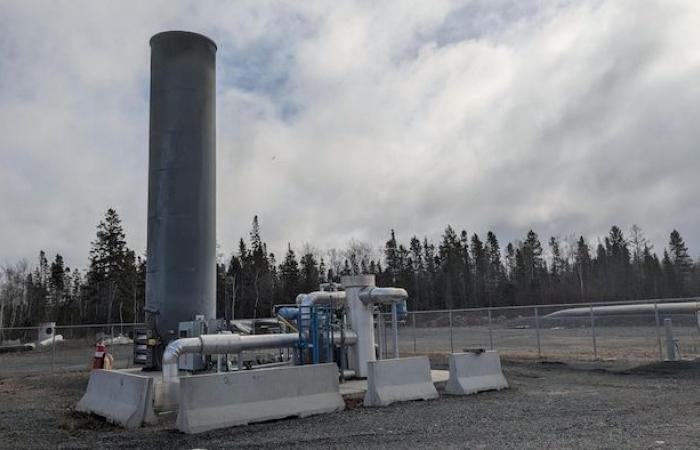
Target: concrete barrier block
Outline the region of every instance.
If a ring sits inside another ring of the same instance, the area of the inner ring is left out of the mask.
[[[501,367],[499,354],[493,350],[480,353],[453,353],[449,355],[449,368],[450,376],[445,388],[445,392],[452,395],[467,395],[479,392],[493,390],[499,390],[508,388],[508,384],[502,372]]]
[[[295,416],[304,417],[316,414],[328,413],[344,409],[345,405],[339,390],[337,365],[331,363],[325,364],[285,367],[193,376],[180,378],[179,407],[176,424],[179,430],[186,433],[198,433],[210,430]]]
[[[438,398],[438,394],[431,378],[430,364],[428,357],[413,357],[407,358],[381,360],[368,362],[368,388],[364,398],[364,405],[369,407],[386,406],[395,402],[415,400],[426,400]]]
[[[108,422],[113,423],[129,428],[136,428],[145,423],[155,423],[157,419],[153,409],[153,378],[127,372],[96,369],[91,372],[86,392],[79,402],[76,407],[77,411],[95,414],[104,417]]]

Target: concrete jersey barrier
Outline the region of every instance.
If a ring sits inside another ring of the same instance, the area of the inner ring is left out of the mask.
[[[153,423],[157,421],[153,408],[153,378],[127,372],[96,369],[91,372],[86,392],[79,402],[76,407],[77,411],[95,414],[104,417],[108,422],[113,423],[129,428],[136,428],[145,423]]]
[[[507,381],[502,373],[499,354],[493,350],[480,353],[453,353],[449,355],[449,379],[445,388],[445,392],[452,395],[467,395],[479,392],[493,390],[499,390],[508,388]]]
[[[198,433],[215,429],[295,416],[304,417],[316,414],[328,413],[344,409],[345,405],[339,390],[337,365],[331,363],[323,364],[252,370],[185,377],[180,378],[179,409],[176,423],[179,430],[186,433]]]
[[[364,398],[364,405],[369,407],[386,406],[395,402],[415,400],[426,400],[438,398],[438,394],[431,378],[430,364],[428,357],[413,357],[407,358],[381,360],[368,362],[368,389]]]

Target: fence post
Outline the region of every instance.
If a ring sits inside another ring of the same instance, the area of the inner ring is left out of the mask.
[[[540,331],[539,314],[538,309],[536,306],[534,309],[535,318],[536,332],[537,348],[538,354],[538,358],[541,358],[541,350]]]
[[[450,338],[450,352],[454,354],[453,341],[453,324],[452,317],[452,313],[451,309],[448,313],[449,324]]]
[[[700,335],[700,303],[696,298],[696,326],[699,337]]]
[[[51,372],[54,373],[55,369],[55,365],[56,345],[56,341],[55,343],[56,335],[56,328],[54,325],[53,329],[52,340],[52,355],[51,368]],[[40,332],[40,329],[37,331]]]
[[[590,309],[590,317],[592,333],[593,351],[594,356],[594,360],[598,360],[597,353],[597,338],[596,333],[595,322],[593,306],[591,304]]]
[[[657,303],[654,303],[655,322],[656,328],[657,340],[658,342],[659,358],[662,362],[663,360],[663,354],[661,337],[660,330],[660,320],[658,311],[658,307]]]
[[[490,307],[488,310],[488,326],[489,334],[490,350],[494,350],[493,340],[492,319],[492,311]]]
[[[417,351],[417,339],[416,318],[416,314],[415,310],[412,314],[412,318],[413,338],[413,353],[415,354]]]

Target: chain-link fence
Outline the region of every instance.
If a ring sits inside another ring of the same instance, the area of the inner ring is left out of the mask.
[[[399,317],[397,330],[399,355],[453,352],[475,349],[496,349],[506,358],[537,358],[563,360],[646,361],[672,359],[674,350],[681,359],[700,358],[700,298],[672,300],[485,308],[410,312]],[[104,342],[114,359],[114,368],[132,367],[133,331],[144,324],[98,324],[71,326],[57,325],[49,337],[38,327],[0,328],[0,376],[85,370],[92,366],[96,342]],[[391,358],[395,355],[391,313],[383,313],[374,328],[381,358]]]
[[[39,327],[26,327],[0,328],[0,336],[2,340],[0,347],[0,376],[19,375],[38,373],[58,372],[86,370],[92,366],[96,344],[102,341],[107,347],[108,351],[113,357],[113,368],[127,368],[132,366],[134,330],[144,324],[132,323],[115,323],[66,326],[55,326],[47,335],[46,330]]]
[[[474,349],[493,349],[510,358],[537,358],[563,360],[646,361],[673,359],[675,355],[683,359],[700,358],[700,302],[698,298],[670,300],[506,307],[410,312],[398,322],[399,350],[402,355],[431,353],[458,352]],[[383,327],[378,327],[377,332],[385,334],[380,348],[382,357],[393,357],[393,348],[391,314],[382,313]]]

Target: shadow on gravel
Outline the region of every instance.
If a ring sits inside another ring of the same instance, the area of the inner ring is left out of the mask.
[[[585,363],[581,362],[571,363],[553,360],[535,361],[537,362],[525,361],[503,361],[503,365],[506,369],[517,367],[553,371],[561,370],[566,371],[578,371],[589,372],[613,375],[632,376],[639,376],[651,378],[700,378],[700,359],[686,361],[662,361],[631,367],[622,368],[606,366],[606,363],[594,362],[589,362]]]
[[[693,378],[700,376],[700,361],[696,359],[691,361],[677,361],[659,362],[648,364],[617,372],[619,375],[633,375],[653,377]]]

